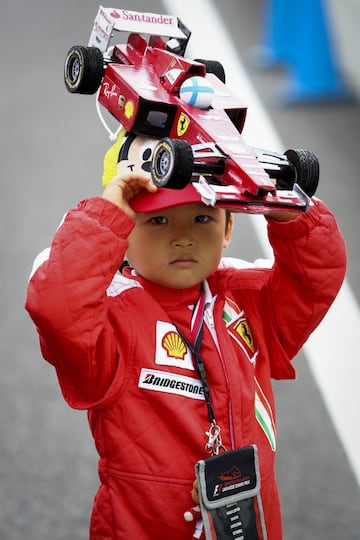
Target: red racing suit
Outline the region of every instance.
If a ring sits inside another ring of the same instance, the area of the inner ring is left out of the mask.
[[[36,325],[44,358],[55,367],[64,398],[73,408],[86,409],[99,457],[100,486],[95,498],[90,527],[90,540],[191,540],[194,525],[183,520],[183,513],[192,506],[191,494],[195,462],[208,456],[204,449],[209,422],[199,376],[193,365],[191,354],[176,328],[189,340],[192,309],[199,296],[199,286],[181,290],[170,290],[146,281],[128,268],[123,275],[117,272],[126,252],[128,235],[133,226],[133,220],[111,203],[98,196],[80,202],[77,208],[69,211],[55,235],[51,247],[36,260],[28,288],[26,307]],[[258,447],[261,479],[261,494],[268,540],[280,540],[282,536],[280,506],[274,471],[275,444],[275,414],[271,378],[283,379],[296,377],[291,360],[323,317],[334,299],[344,278],[346,259],[344,243],[333,216],[322,202],[316,200],[306,214],[293,221],[284,223],[268,220],[268,233],[274,252],[274,264],[268,268],[237,268],[225,263],[205,282],[206,298],[205,325],[201,348],[217,422],[221,429],[223,443],[227,450],[254,444]]]

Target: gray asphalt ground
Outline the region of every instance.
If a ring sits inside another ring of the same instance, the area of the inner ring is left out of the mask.
[[[62,400],[52,368],[41,360],[34,328],[23,308],[26,285],[34,256],[50,242],[52,235],[65,211],[83,197],[99,194],[103,155],[110,143],[95,115],[94,96],[73,96],[65,92],[62,71],[65,54],[72,44],[86,44],[98,4],[93,0],[51,2],[43,0],[18,1],[2,0],[0,26],[2,77],[0,112],[1,116],[1,163],[2,190],[0,218],[2,298],[0,312],[1,321],[0,404],[0,540],[85,540],[88,536],[88,524],[93,496],[97,486],[96,456],[84,413],[70,410]],[[359,489],[306,361],[300,353],[295,362],[298,369],[298,382],[275,384],[278,404],[278,475],[284,507],[285,539],[290,540],[359,540]],[[360,109],[357,103],[329,103],[283,107],[276,97],[284,75],[281,70],[263,71],[255,68],[253,52],[259,41],[260,0],[222,0],[221,11],[242,60],[282,139],[291,147],[308,147],[319,155],[322,168],[321,184],[318,193],[335,211],[347,242],[349,254],[349,282],[358,300],[360,279],[358,150]],[[262,253],[251,228],[245,218],[239,221],[233,245],[239,245],[244,258],[258,257]],[[163,13],[161,2],[132,0],[131,9]],[[347,327],[345,320],[342,332],[358,331]],[[128,2],[119,3],[118,7],[130,7]]]

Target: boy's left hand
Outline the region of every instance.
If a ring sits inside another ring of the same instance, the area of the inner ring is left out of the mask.
[[[135,213],[132,209],[129,203],[132,198],[144,189],[151,193],[157,191],[157,187],[152,182],[149,176],[142,175],[135,173],[129,173],[116,176],[110,181],[104,190],[102,197],[115,204],[131,217],[135,218]]]

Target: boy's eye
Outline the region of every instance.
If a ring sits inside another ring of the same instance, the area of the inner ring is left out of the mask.
[[[199,223],[208,223],[210,220],[211,219],[210,216],[206,215],[198,215],[197,217],[196,215],[195,221]]]
[[[156,216],[152,218],[151,217],[150,222],[157,225],[161,225],[166,224],[168,220],[167,219],[165,216]]]

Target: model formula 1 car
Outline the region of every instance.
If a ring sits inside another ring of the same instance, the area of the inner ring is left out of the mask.
[[[254,148],[246,144],[242,135],[247,109],[245,104],[226,87],[224,69],[219,62],[207,60],[189,60],[184,57],[190,31],[177,17],[100,7],[87,46],[72,46],[65,60],[64,78],[67,90],[72,93],[91,94],[98,92],[97,100],[127,131],[159,139],[152,156],[151,174],[153,182],[160,187],[180,189],[192,181],[206,204],[255,213],[264,213],[270,208],[274,210],[306,211],[319,180],[319,164],[315,155],[309,150],[289,150],[283,154]],[[109,46],[115,31],[124,32],[126,43]]]

